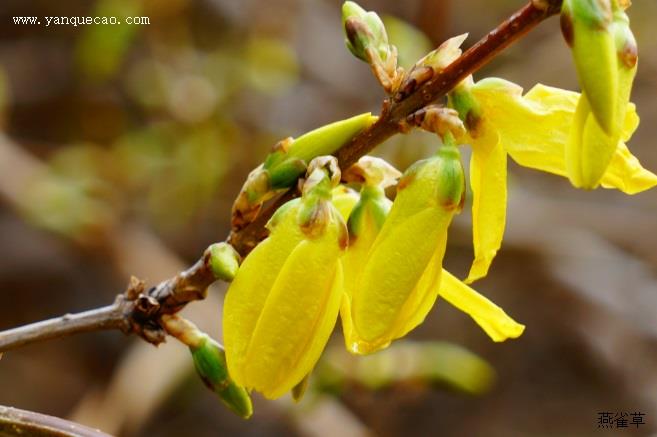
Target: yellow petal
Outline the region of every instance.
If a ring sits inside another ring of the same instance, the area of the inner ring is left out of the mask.
[[[357,344],[359,340],[353,325],[351,311],[351,301],[358,278],[367,260],[367,256],[379,232],[379,227],[369,210],[364,211],[360,219],[364,221],[359,225],[360,231],[359,237],[350,236],[349,246],[342,258],[342,262],[344,270],[344,294],[340,312],[342,326],[345,343],[346,348],[352,352],[357,353]]]
[[[413,329],[422,323],[434,305],[439,292],[439,286],[442,275],[442,264],[445,252],[447,239],[447,233],[441,235],[435,252],[432,258],[413,291],[403,306],[391,332],[391,338],[396,339],[404,336]]]
[[[586,129],[587,121],[593,117],[588,99],[585,94],[582,94],[577,104],[573,119],[570,126],[570,130],[565,147],[565,163],[567,175],[572,185],[580,189],[585,186],[584,182],[585,178],[583,173],[584,143],[584,134]]]
[[[332,191],[332,196],[331,201],[346,223],[351,212],[360,198],[358,192],[343,185],[337,185]]]
[[[631,195],[644,191],[657,186],[657,175],[643,168],[640,164],[637,158],[632,155],[625,144],[620,142],[618,147],[605,174],[602,179],[601,184],[604,188],[615,188]]]
[[[539,84],[534,87],[522,98],[521,88],[509,82],[498,79],[486,79],[479,82],[473,87],[473,91],[487,117],[494,121],[494,125],[508,154],[520,165],[566,177],[565,149],[580,94],[575,92],[560,89]],[[628,194],[633,194],[653,187],[655,175],[641,167],[637,159],[628,151],[626,145],[621,141],[628,141],[640,122],[634,104],[630,103],[627,108],[622,131],[622,137],[601,180],[602,187],[618,189]]]
[[[523,98],[521,94],[522,89],[508,82],[500,80],[481,80],[472,90],[480,105],[486,118],[499,134],[501,143],[514,160],[524,166],[565,176],[564,153],[569,131],[578,98],[577,94],[548,87],[536,86]]]
[[[470,283],[485,276],[495,256],[501,245],[505,227],[507,198],[506,174],[507,170],[507,155],[495,130],[490,128],[485,120],[478,137],[472,139],[472,155],[470,167],[470,177],[473,196],[472,214],[473,228],[473,238],[475,258],[465,283]]]
[[[612,135],[605,133],[598,123],[592,112],[587,96],[582,94],[575,113],[568,142],[566,146],[566,166],[570,181],[576,188],[595,189],[599,184],[601,179],[606,171],[617,148],[621,135],[620,125],[615,129]]]
[[[246,357],[246,351],[257,322],[268,296],[269,291],[285,262],[287,256],[303,238],[298,226],[294,226],[292,222],[296,219],[296,208],[291,208],[281,219],[280,226],[276,227],[271,236],[258,245],[246,258],[240,268],[225,297],[223,320],[224,341],[229,372],[239,385],[245,385],[245,378],[242,372]]]
[[[437,207],[424,209],[390,230],[387,221],[373,246],[362,274],[356,286],[357,290],[352,299],[352,316],[354,329],[358,336],[367,342],[385,347],[391,339],[391,332],[404,304],[409,298],[433,256],[440,241],[441,234],[445,234],[453,213],[448,213]]]
[[[439,295],[457,308],[469,314],[474,320],[489,336],[494,342],[500,342],[510,338],[517,338],[522,334],[525,328],[524,325],[519,324],[512,319],[499,307],[484,297],[452,275],[447,271],[443,269]]]
[[[298,244],[289,256],[274,283],[256,325],[244,359],[245,386],[261,392],[268,398],[277,398],[294,387],[312,370],[325,346],[336,322],[342,295],[343,276],[341,264],[339,260],[340,250],[335,232],[329,232],[316,240],[305,240]]]

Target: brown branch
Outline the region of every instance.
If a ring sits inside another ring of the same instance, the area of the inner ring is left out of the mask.
[[[150,343],[157,345],[165,340],[166,332],[160,319],[164,314],[175,314],[190,302],[204,299],[207,294],[207,289],[216,279],[209,265],[210,253],[208,249],[192,267],[161,283],[146,291],[144,281],[132,277],[125,292],[117,296],[115,302],[111,305],[75,314],[70,314],[55,318],[0,332],[0,354],[29,344],[85,332],[116,329],[128,334],[137,334]]]
[[[0,352],[4,352],[37,342],[64,337],[72,334],[85,332],[118,329],[127,329],[122,302],[117,299],[115,304],[72,315],[70,314],[5,331],[0,334]]]
[[[133,278],[124,294],[120,295],[114,305],[74,315],[70,315],[6,331],[0,333],[0,353],[35,342],[56,338],[76,333],[108,329],[121,329],[125,334],[136,333],[150,343],[157,344],[165,340],[166,333],[162,326],[161,317],[166,314],[175,314],[191,301],[205,299],[207,289],[215,280],[209,265],[209,253],[207,250],[201,259],[190,268],[146,291],[143,282]],[[378,145],[401,130],[401,123],[418,110],[441,99],[456,85],[487,63],[506,47],[540,23],[560,10],[562,0],[533,0],[492,31],[441,72],[407,96],[386,99],[383,104],[382,112],[377,122],[362,132],[336,152],[341,168],[347,168]],[[284,203],[298,195],[294,188],[282,195],[261,212],[255,221],[239,231],[232,232],[227,239],[243,257],[268,235],[264,226],[275,210]]]

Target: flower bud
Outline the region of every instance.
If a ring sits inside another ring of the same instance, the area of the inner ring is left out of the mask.
[[[369,353],[385,347],[394,339],[404,335],[421,321],[431,307],[437,295],[448,227],[464,196],[464,176],[457,149],[453,144],[442,147],[435,157],[416,163],[405,173],[398,186],[398,194],[380,231],[376,233],[370,248],[362,251],[365,255],[353,278],[345,283],[351,290],[351,301],[346,299],[342,310],[344,331],[348,349],[355,353]],[[349,262],[351,247],[344,259],[346,272],[356,270]],[[373,223],[364,229],[371,229],[376,227],[375,215],[371,215]],[[350,224],[359,217],[356,209],[350,218]]]
[[[378,15],[373,12],[367,12],[353,1],[348,1],[343,4],[342,11],[342,22],[346,37],[345,43],[347,47],[354,56],[368,63],[372,63],[371,55],[375,52],[381,61],[386,61],[390,52],[387,34],[383,23]]]
[[[449,106],[457,111],[468,132],[471,137],[476,137],[478,133],[477,130],[481,121],[482,115],[481,107],[472,93],[472,88],[474,84],[472,76],[469,76],[453,89],[448,95],[448,100]]]
[[[564,0],[562,10],[561,22],[564,35],[571,48],[579,79],[583,92],[588,98],[591,110],[600,126],[607,135],[614,135],[617,104],[616,100],[619,86],[616,49],[611,29],[612,13],[610,0]]]
[[[237,414],[245,419],[250,417],[253,413],[251,400],[245,389],[239,386],[230,378],[227,370],[225,354],[221,346],[204,333],[196,345],[190,347],[190,351],[192,355],[195,367],[198,374],[208,388],[217,394],[225,405]]]
[[[339,259],[348,241],[345,226],[340,214],[330,202],[332,186],[336,182],[331,163],[325,160],[310,163],[310,174],[303,189],[302,197],[289,202],[279,209],[268,226],[272,233],[247,256],[230,287],[225,299],[223,325],[228,367],[232,377],[242,386],[262,392],[265,397],[277,398],[297,385],[310,373],[321,353],[335,324],[343,292],[342,264]],[[323,171],[323,180],[316,180]]]
[[[432,68],[436,73],[444,69],[457,59],[462,54],[461,46],[468,36],[468,34],[466,33],[448,39],[444,42],[436,49],[430,52],[415,64],[418,66],[427,66]]]
[[[622,133],[630,98],[633,81],[637,71],[637,51],[636,42],[629,26],[629,20],[622,8],[616,8],[613,16],[614,20],[610,28],[614,37],[614,44],[617,61],[616,66],[618,81],[618,90],[614,98],[614,112],[613,127],[611,133],[604,130],[593,114],[592,102],[588,94],[583,93],[578,104],[573,125],[566,149],[566,158],[569,177],[574,186],[582,188],[593,189],[599,185],[616,152]]]
[[[413,67],[404,77],[398,93],[394,96],[396,101],[402,100],[413,92],[421,85],[428,80],[434,77],[435,74],[443,70],[461,55],[461,51],[460,46],[467,37],[467,33],[451,38],[444,42],[436,49],[432,51],[418,61]]]
[[[223,242],[221,243],[215,243],[209,247],[210,257],[210,266],[215,277],[216,278],[228,282],[233,280],[239,268],[240,256],[234,248],[228,243]]]
[[[232,225],[235,230],[241,229],[253,221],[257,216],[263,203],[275,196],[280,191],[292,187],[299,177],[305,172],[307,163],[317,156],[333,154],[348,141],[375,122],[378,118],[370,113],[365,113],[360,115],[326,125],[305,134],[296,139],[288,138],[278,143],[267,157],[264,163],[250,173],[233,206],[232,217]]]
[[[268,157],[264,167],[272,174],[276,173],[278,167],[285,161],[291,159],[297,159],[302,161],[307,164],[314,158],[323,155],[330,155],[334,153],[341,147],[359,133],[373,124],[379,118],[368,112],[343,120],[337,121],[308,132],[293,140],[285,146],[284,150],[276,150]],[[298,177],[304,172],[303,171],[297,174]]]

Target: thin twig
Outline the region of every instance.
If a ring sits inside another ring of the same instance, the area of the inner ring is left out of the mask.
[[[165,340],[166,332],[162,327],[161,316],[167,314],[175,314],[191,301],[205,299],[207,287],[216,280],[209,266],[209,254],[207,250],[201,259],[190,268],[146,291],[142,282],[133,278],[125,293],[118,296],[115,304],[75,315],[70,315],[21,327],[0,333],[0,353],[32,343],[82,332],[111,329],[119,329],[126,333],[136,333],[150,343],[157,344]],[[560,10],[562,0],[533,0],[492,31],[441,72],[406,97],[385,99],[379,120],[336,152],[341,168],[347,168],[361,157],[390,137],[400,132],[402,123],[418,110],[441,99],[455,86],[487,63],[501,51],[540,23]],[[231,233],[227,239],[243,257],[268,235],[264,226],[275,210],[284,203],[298,195],[295,189],[291,189],[272,202],[255,220],[243,229]]]
[[[126,334],[137,334],[150,343],[156,345],[166,340],[166,332],[160,320],[163,314],[174,314],[181,310],[187,303],[205,298],[209,286],[216,280],[209,265],[210,254],[207,249],[201,258],[191,267],[147,290],[143,281],[132,276],[125,292],[117,296],[115,302],[111,305],[76,314],[72,314],[0,332],[0,354],[29,344],[79,333],[115,329],[120,330]]]
[[[118,301],[111,305],[75,314],[69,314],[59,317],[20,327],[2,332],[0,336],[0,351],[4,352],[37,342],[64,337],[72,334],[85,332],[118,329],[123,330],[128,329],[122,303]]]

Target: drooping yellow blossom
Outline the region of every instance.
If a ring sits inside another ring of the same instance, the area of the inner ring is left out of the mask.
[[[237,383],[249,389],[255,389],[268,398],[277,398],[297,385],[311,371],[325,346],[336,322],[343,293],[342,265],[339,259],[347,243],[346,227],[339,213],[330,202],[331,184],[325,170],[320,164],[310,164],[311,173],[304,185],[302,198],[291,201],[281,207],[268,224],[272,234],[254,249],[245,259],[228,291],[225,301],[223,325],[227,362],[230,374]],[[334,168],[332,175],[334,184],[339,180],[339,172],[332,157]]]
[[[506,157],[507,153],[520,165],[567,177],[566,147],[581,94],[538,84],[524,95],[521,87],[513,83],[497,78],[482,79],[468,89],[477,105],[478,112],[472,121],[466,141],[471,144],[473,152],[470,169],[473,195],[473,234],[475,253],[475,260],[466,282],[469,283],[486,275],[489,267],[501,244],[506,218]],[[630,152],[624,142],[628,140],[638,125],[638,118],[634,105],[628,102],[620,137],[613,155],[601,180],[601,185],[606,188],[616,188],[628,194],[634,194],[657,186],[657,176],[644,168]]]
[[[346,346],[353,353],[366,354],[387,347],[391,341],[405,335],[423,321],[439,294],[473,317],[495,341],[518,337],[525,328],[508,317],[503,311],[442,269],[442,261],[445,251],[448,227],[454,214],[460,210],[464,194],[464,178],[458,150],[453,143],[442,147],[437,156],[418,162],[407,171],[399,183],[397,196],[391,208],[381,189],[366,185],[364,189],[367,193],[361,197],[349,220],[350,246],[343,259],[345,266],[345,297],[341,311]]]
[[[615,6],[612,22],[610,9],[610,24],[606,30],[607,37],[611,42],[612,59],[609,63],[613,70],[614,87],[606,83],[605,76],[600,73],[601,67],[595,63],[589,66],[590,76],[596,79],[598,87],[610,95],[607,126],[600,122],[599,112],[600,102],[595,108],[590,89],[584,88],[582,95],[578,102],[574,120],[565,150],[566,170],[571,183],[578,188],[594,189],[598,186],[615,152],[622,133],[633,82],[637,69],[638,54],[636,42],[629,26],[629,18],[621,7]],[[594,59],[590,52],[589,57]]]
[[[617,56],[613,33],[611,29],[612,21],[612,0],[564,0],[562,6],[561,23],[562,31],[568,44],[570,45],[580,84],[590,104],[588,109],[603,131],[609,135],[615,130],[616,102],[619,89],[618,79]]]

